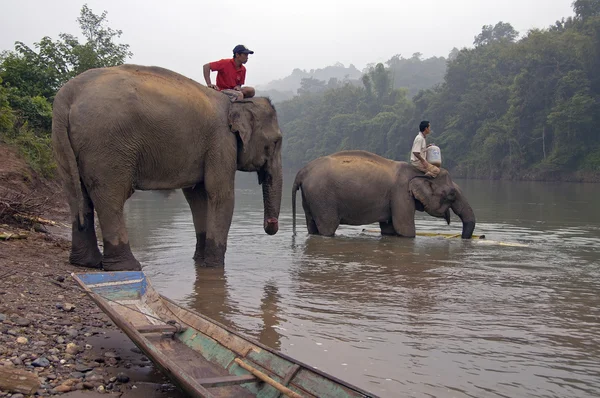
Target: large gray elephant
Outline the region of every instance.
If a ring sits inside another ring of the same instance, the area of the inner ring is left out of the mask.
[[[277,233],[281,199],[282,179],[281,147],[282,139],[274,107],[267,98],[255,98],[231,103],[227,96],[167,69],[132,65],[88,70],[66,83],[56,95],[53,107],[52,141],[59,172],[66,190],[72,217],[72,248],[69,261],[76,265],[114,270],[135,270],[141,267],[131,252],[123,212],[124,203],[136,190],[159,190],[181,188],[191,208],[197,241],[194,259],[203,266],[223,266],[234,205],[234,179],[236,170],[258,173],[258,183],[262,184],[264,204],[264,230],[271,235]],[[103,256],[99,251],[94,225],[94,208],[100,224],[104,245]]]
[[[459,188],[451,179],[449,174],[445,169],[441,169],[437,177],[431,178],[408,163],[390,160],[366,151],[343,151],[313,160],[297,173],[292,190],[293,225],[295,230],[296,200],[296,190],[302,189],[302,202],[309,234],[333,236],[340,224],[353,225],[361,225],[379,222],[382,234],[415,237],[416,233],[414,219],[415,211],[425,211],[432,216],[446,219],[450,224],[450,208],[461,218],[463,225],[461,238],[470,239],[476,224],[474,212]]]

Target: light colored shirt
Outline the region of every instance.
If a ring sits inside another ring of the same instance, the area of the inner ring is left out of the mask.
[[[410,159],[413,164],[417,165],[421,165],[421,161],[414,156],[414,152],[420,153],[421,157],[426,160],[426,138],[421,131],[416,137],[415,137],[412,148],[411,153]]]

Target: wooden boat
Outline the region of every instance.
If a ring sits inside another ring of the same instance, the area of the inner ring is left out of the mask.
[[[128,336],[144,353],[182,389],[192,397],[277,397],[284,396],[295,397],[376,397],[374,395],[276,351],[240,334],[197,312],[183,308],[157,292],[143,272],[138,271],[74,273],[71,275],[91,297],[95,302]]]

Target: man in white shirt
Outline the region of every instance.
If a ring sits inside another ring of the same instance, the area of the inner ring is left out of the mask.
[[[426,149],[428,146],[426,143],[426,136],[430,134],[431,130],[430,121],[421,121],[419,127],[420,133],[415,137],[412,148],[410,160],[412,165],[423,172],[432,177],[436,177],[439,172],[439,168],[427,162],[426,157]]]

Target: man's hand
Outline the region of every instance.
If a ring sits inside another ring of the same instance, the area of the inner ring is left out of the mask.
[[[208,83],[210,84],[207,84],[208,87],[214,89],[214,90],[218,90],[218,87],[216,85],[212,84]]]
[[[237,85],[239,86],[235,86],[234,89],[234,90],[239,91],[241,91],[241,86]]]

